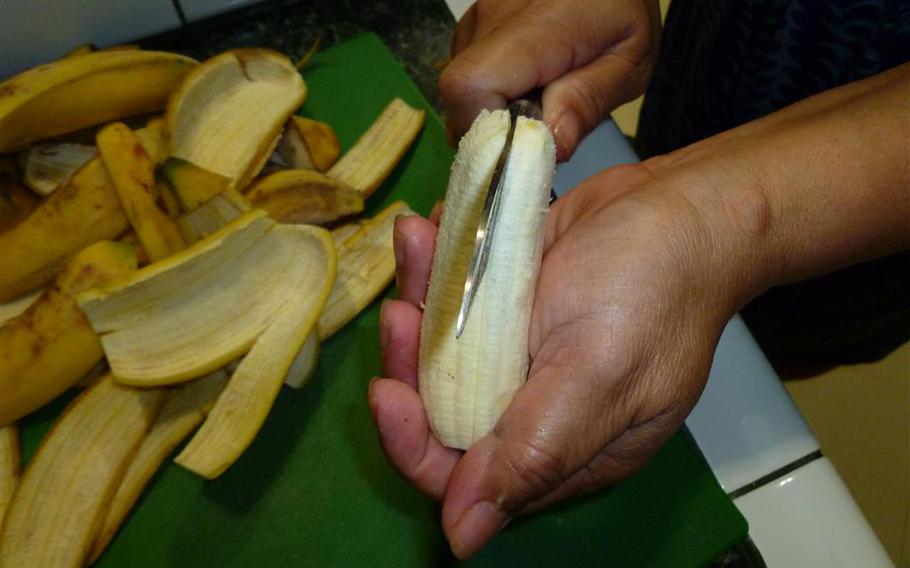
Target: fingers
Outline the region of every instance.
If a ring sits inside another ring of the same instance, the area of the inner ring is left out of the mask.
[[[542,97],[543,119],[551,127],[557,148],[557,159],[562,162],[570,158],[582,138],[599,124],[616,107],[637,97],[644,90],[646,75],[640,71],[640,62],[627,59],[614,53],[606,53],[584,67],[569,72],[553,81],[544,89]]]
[[[425,218],[414,215],[397,218],[392,236],[396,262],[396,278],[400,299],[417,306],[424,302],[435,245],[436,231],[436,226]]]
[[[625,429],[627,422],[621,398],[609,382],[601,381],[593,367],[574,367],[576,361],[600,361],[601,357],[584,349],[569,348],[563,352],[558,363],[534,370],[529,381],[519,392],[492,433],[475,444],[455,467],[446,491],[443,508],[443,525],[454,553],[460,558],[470,557],[486,544],[510,519],[530,504],[546,496],[592,460],[609,441]],[[610,407],[611,413],[601,412]]]
[[[430,433],[420,395],[410,386],[395,379],[376,379],[371,383],[369,391],[369,403],[379,434],[380,443],[389,460],[405,479],[428,496],[438,501],[442,498],[448,479],[461,453],[444,447]]]
[[[379,331],[380,335],[381,353],[380,357],[383,374],[388,377],[392,377],[402,381],[415,390],[417,386],[417,375],[419,340],[419,335],[422,314],[416,306],[404,301],[387,300],[383,303],[380,313]]]
[[[643,91],[655,59],[659,34],[659,20],[644,3],[623,3],[609,7],[602,2],[590,0],[575,2],[537,2],[530,5],[516,2],[478,3],[459,25],[453,40],[454,58],[440,77],[439,92],[446,108],[447,132],[452,143],[460,138],[481,110],[500,108],[538,87],[546,87],[543,97],[544,120],[555,131],[560,160],[568,159],[582,137],[593,128],[617,105],[633,98]]]

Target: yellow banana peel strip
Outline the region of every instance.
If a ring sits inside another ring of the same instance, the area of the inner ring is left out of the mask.
[[[131,461],[112,500],[101,528],[94,543],[88,564],[94,563],[108,546],[154,474],[165,460],[184,439],[204,421],[228,380],[228,374],[221,369],[211,374],[170,390],[166,400],[156,420]]]
[[[134,277],[121,286],[80,296],[80,304],[94,328],[102,337],[102,345],[117,381],[138,386],[157,386],[185,381],[211,372],[246,353],[256,339],[285,307],[286,299],[296,297],[310,279],[311,268],[298,248],[296,234],[285,230],[259,210],[253,210],[183,251],[138,271]]]
[[[208,170],[190,162],[179,158],[170,157],[160,166],[159,171],[161,175],[172,189],[182,212],[189,213],[228,189],[232,189],[235,183],[231,179]]]
[[[333,290],[319,319],[318,335],[323,341],[340,329],[375,299],[392,281],[395,271],[395,261],[392,243],[395,216],[414,214],[406,203],[399,201],[390,205],[348,237],[338,248],[338,274]]]
[[[21,457],[19,444],[18,429],[15,423],[0,427],[0,529],[3,525],[3,520],[18,484],[21,471]]]
[[[152,113],[163,108],[171,93],[196,64],[195,60],[173,53],[135,50],[98,52],[59,60],[31,69],[0,83],[0,154],[22,148],[38,140],[74,132],[91,126],[129,117]]]
[[[232,188],[228,188],[197,208],[181,216],[177,222],[180,230],[186,242],[194,243],[215,232],[247,212],[251,210],[251,205],[241,194]]]
[[[26,311],[42,294],[44,290],[39,290],[25,294],[11,301],[0,304],[0,327],[2,327],[15,318]]]
[[[83,565],[100,527],[111,499],[131,459],[156,418],[167,393],[161,389],[141,390],[120,386],[108,376],[91,387],[70,404],[47,435],[26,469],[7,513],[0,541],[0,565],[14,567],[77,567]]]
[[[5,302],[46,285],[60,272],[77,252],[96,242],[116,238],[128,229],[129,224],[101,159],[96,157],[76,172],[68,183],[54,191],[31,215],[10,230],[0,234],[0,302]],[[164,135],[161,120],[153,120],[144,128],[137,131],[144,147],[153,160],[161,159],[160,148]]]
[[[91,246],[79,253],[53,285],[28,309],[0,330],[0,425],[9,423],[42,406],[74,384],[103,357],[101,343],[76,303],[76,295],[85,290],[119,281],[135,271],[137,259],[131,246],[104,240]]]
[[[284,381],[287,386],[296,389],[300,389],[304,387],[312,377],[315,371],[318,362],[320,343],[318,335],[315,331],[311,331],[305,340],[302,346],[295,357]]]
[[[97,151],[95,147],[84,144],[68,143],[58,143],[56,144],[42,144],[31,147],[24,155],[22,159],[23,168],[23,180],[28,187],[36,193],[45,197],[67,182],[76,171],[97,155]]]
[[[172,156],[185,160],[235,181],[238,189],[243,188],[262,168],[277,143],[284,123],[304,102],[307,91],[305,83],[291,62],[280,53],[263,49],[237,49],[220,54],[204,62],[188,75],[167,103],[166,119],[172,142]]]
[[[236,461],[253,440],[264,422],[296,356],[313,329],[332,287],[336,270],[336,257],[329,232],[313,226],[297,225],[280,225],[272,231],[284,235],[280,245],[289,247],[302,259],[307,268],[306,275],[284,299],[282,311],[258,338],[249,353],[242,360],[201,428],[175,460],[178,464],[208,479],[217,477]]]
[[[278,152],[284,163],[294,169],[307,169],[325,172],[334,164],[340,154],[340,146],[337,136],[331,126],[323,122],[300,116],[292,116],[288,121],[278,145]]]
[[[112,123],[99,131],[96,138],[98,150],[124,212],[152,263],[185,248],[184,242],[175,222],[158,207],[154,174],[154,164],[137,136],[123,123]]]
[[[425,111],[412,108],[400,99],[396,98],[388,105],[377,119],[348,152],[344,155],[326,172],[328,176],[344,182],[360,191],[367,197],[373,193],[388,176],[407,151],[424,125]]]
[[[273,173],[252,184],[245,196],[253,206],[266,210],[272,218],[280,222],[325,225],[346,217],[362,212],[364,208],[364,197],[360,192],[344,183],[313,170],[299,169],[289,169]]]
[[[360,229],[367,221],[355,221],[346,223],[332,229],[331,231],[333,242],[336,246],[336,250],[340,250],[341,245],[350,237]]]
[[[36,209],[40,202],[40,198],[21,182],[19,168],[13,156],[0,156],[0,233],[8,231],[23,221]]]

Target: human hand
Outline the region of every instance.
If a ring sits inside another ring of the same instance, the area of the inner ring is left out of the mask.
[[[640,95],[647,85],[658,54],[660,31],[659,6],[657,0],[573,0],[478,0],[456,25],[452,46],[453,59],[439,78],[439,91],[446,109],[447,130],[453,143],[463,135],[480,110],[498,108],[538,87],[543,87],[542,100],[543,118],[553,131],[560,161],[572,155],[579,141],[616,107]]]
[[[702,228],[684,208],[687,204],[663,198],[662,182],[641,165],[610,169],[582,184],[554,205],[548,220],[545,248],[531,324],[529,348],[532,361],[528,379],[493,431],[464,453],[443,447],[430,432],[418,389],[417,360],[421,311],[435,240],[435,224],[419,217],[400,218],[395,228],[400,300],[384,303],[380,325],[384,379],[372,382],[369,399],[385,453],[404,477],[430,497],[443,501],[442,525],[456,555],[463,558],[476,553],[512,517],[562,499],[608,485],[640,469],[679,427],[704,385],[719,334],[737,303],[714,261]]]
[[[434,222],[411,216],[397,221],[395,239],[400,300],[386,303],[381,314],[382,366],[387,378],[371,382],[369,400],[384,450],[395,467],[415,486],[443,504],[443,526],[454,552],[462,558],[476,553],[511,517],[615,481],[642,467],[681,423],[701,392],[722,327],[736,310],[766,288],[910,248],[910,203],[907,199],[907,143],[907,110],[906,87],[910,63],[889,72],[815,96],[767,117],[642,164],[609,169],[589,179],[557,202],[548,216],[544,252],[531,323],[529,349],[532,360],[528,378],[492,432],[464,453],[442,447],[430,432],[418,391],[417,362],[421,313],[436,233]]]

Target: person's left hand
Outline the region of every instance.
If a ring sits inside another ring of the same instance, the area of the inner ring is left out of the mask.
[[[431,497],[443,501],[443,527],[456,555],[463,558],[478,552],[512,516],[610,484],[640,469],[678,428],[703,387],[720,331],[732,312],[737,282],[727,279],[739,262],[717,263],[720,250],[712,248],[701,221],[683,200],[665,198],[662,182],[641,165],[610,169],[588,180],[557,202],[548,217],[546,240],[529,333],[529,377],[493,430],[464,453],[443,447],[430,432],[418,388],[417,364],[422,301],[425,295],[436,230],[434,223],[416,216],[397,220],[395,242],[401,300],[384,303],[380,323],[384,376],[370,385],[370,403],[386,455],[404,477]]]

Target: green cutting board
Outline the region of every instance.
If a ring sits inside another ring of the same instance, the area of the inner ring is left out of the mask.
[[[243,457],[216,481],[205,482],[170,462],[159,472],[99,564],[104,567],[213,566],[436,566],[454,563],[440,529],[439,508],[401,480],[386,461],[377,442],[366,401],[367,381],[379,373],[378,301],[323,346],[318,371],[305,390],[283,389],[262,431]],[[512,524],[472,563],[481,566],[698,566],[746,535],[746,523],[683,436],[677,434],[642,473],[606,491]],[[453,152],[445,143],[443,125],[389,51],[375,35],[363,35],[323,52],[304,73],[310,91],[302,113],[328,122],[336,128],[343,150],[348,149],[394,96],[427,110],[427,124],[412,150],[370,202],[371,212],[399,198],[424,215],[444,193]],[[29,456],[67,400],[62,400],[23,421],[23,443]]]

